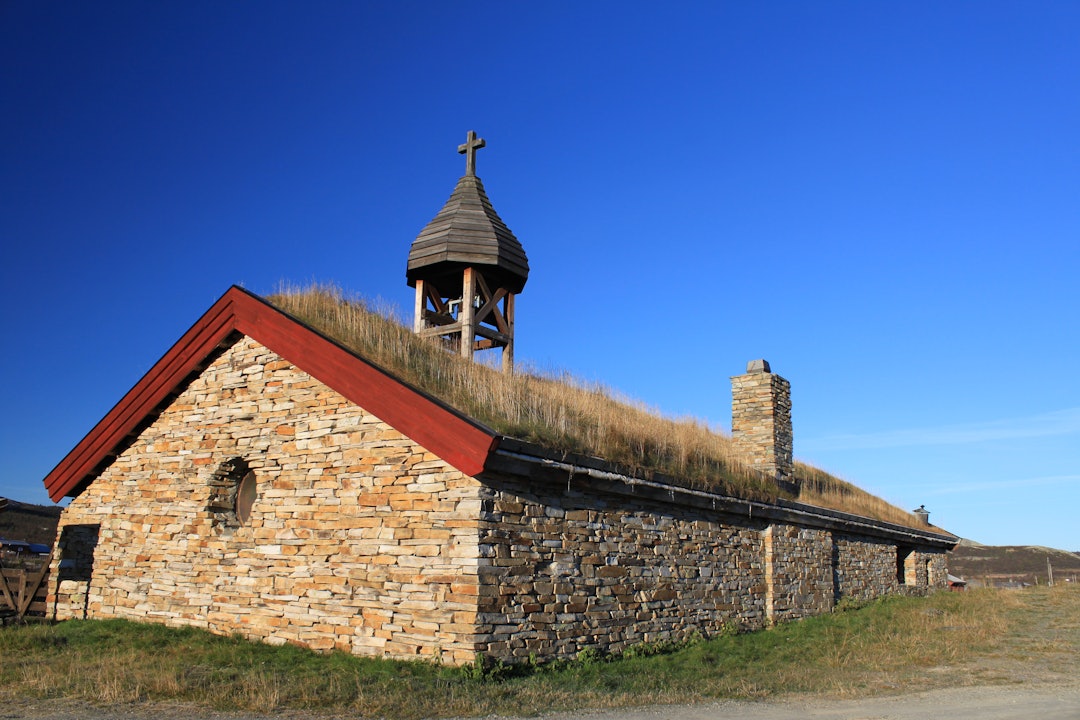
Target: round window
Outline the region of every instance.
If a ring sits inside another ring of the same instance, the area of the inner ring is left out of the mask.
[[[256,477],[254,471],[248,471],[241,480],[238,486],[236,496],[236,506],[235,510],[237,519],[241,525],[247,525],[249,520],[252,508],[257,496],[257,492]]]

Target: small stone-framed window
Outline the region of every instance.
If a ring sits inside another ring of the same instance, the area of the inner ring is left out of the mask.
[[[236,494],[235,511],[237,518],[241,526],[249,524],[252,507],[257,496],[256,474],[253,470],[249,470],[240,481],[238,485]]]
[[[244,458],[234,457],[222,463],[213,474],[209,482],[210,494],[207,509],[211,513],[212,525],[218,531],[228,531],[249,524],[253,505],[257,497],[257,475]]]
[[[917,554],[914,548],[901,545],[897,547],[897,581],[898,585],[911,585],[913,586],[917,584]]]

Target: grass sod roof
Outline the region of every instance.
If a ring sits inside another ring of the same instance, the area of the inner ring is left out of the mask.
[[[362,298],[348,297],[336,286],[315,285],[305,288],[286,286],[266,299],[275,306],[398,377],[503,435],[535,443],[554,451],[596,456],[637,473],[658,472],[686,486],[749,500],[770,501],[782,498],[916,528],[924,526],[912,515],[853,485],[804,463],[795,463],[800,490],[798,496],[780,490],[776,483],[743,465],[728,436],[695,419],[671,419],[594,383],[587,383],[565,373],[545,373],[519,366],[512,376],[445,351],[437,342],[421,339],[406,328],[387,308],[374,307]]]

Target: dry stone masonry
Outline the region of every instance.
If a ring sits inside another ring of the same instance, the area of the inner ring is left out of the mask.
[[[62,514],[55,592],[56,617],[121,617],[203,627],[221,633],[238,633],[276,643],[294,642],[311,648],[403,657],[443,655],[451,663],[473,658],[477,595],[479,482],[464,476],[393,429],[245,337],[228,349],[173,401]],[[222,469],[237,458],[256,473],[258,492],[249,523],[244,526],[222,509]],[[93,535],[92,573],[87,563],[85,535]]]
[[[756,360],[748,363],[746,374],[732,377],[732,438],[735,448],[747,461],[750,466],[773,478],[783,481],[793,478],[793,447],[790,384],[786,379],[771,372],[769,363],[764,360]]]
[[[371,656],[438,659],[455,665],[486,657],[510,661],[574,657],[583,651],[616,652],[644,643],[755,629],[828,611],[844,598],[869,599],[897,591],[922,592],[945,585],[945,553],[956,540],[927,529],[906,528],[788,501],[758,503],[625,475],[602,459],[558,453],[457,422],[486,448],[481,469],[466,473],[444,458],[459,449],[462,435],[432,433],[423,445],[401,431],[414,411],[395,414],[387,394],[424,409],[416,393],[391,377],[365,370],[366,383],[378,383],[380,407],[396,418],[393,425],[267,346],[307,351],[317,339],[308,333],[291,346],[294,323],[237,291],[223,300],[257,314],[268,345],[238,331],[205,340],[208,351],[196,370],[176,369],[180,380],[121,442],[102,446],[88,475],[79,470],[66,479],[73,500],[63,511],[50,579],[49,609],[55,619],[117,617],[206,628],[214,632]],[[787,383],[763,367],[735,379],[744,408],[764,408],[778,426],[789,413]],[[355,356],[335,356],[338,386],[362,370]],[[790,453],[790,436],[771,428],[772,457]]]

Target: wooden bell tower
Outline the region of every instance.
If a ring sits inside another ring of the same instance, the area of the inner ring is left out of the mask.
[[[414,331],[422,337],[437,338],[464,357],[471,359],[476,351],[501,347],[501,366],[504,373],[513,373],[514,321],[514,297],[522,291],[528,276],[528,260],[520,243],[494,210],[475,171],[475,152],[487,144],[469,130],[466,142],[458,147],[458,152],[466,155],[466,174],[460,178],[448,201],[412,244],[408,258],[407,282],[416,289]]]

